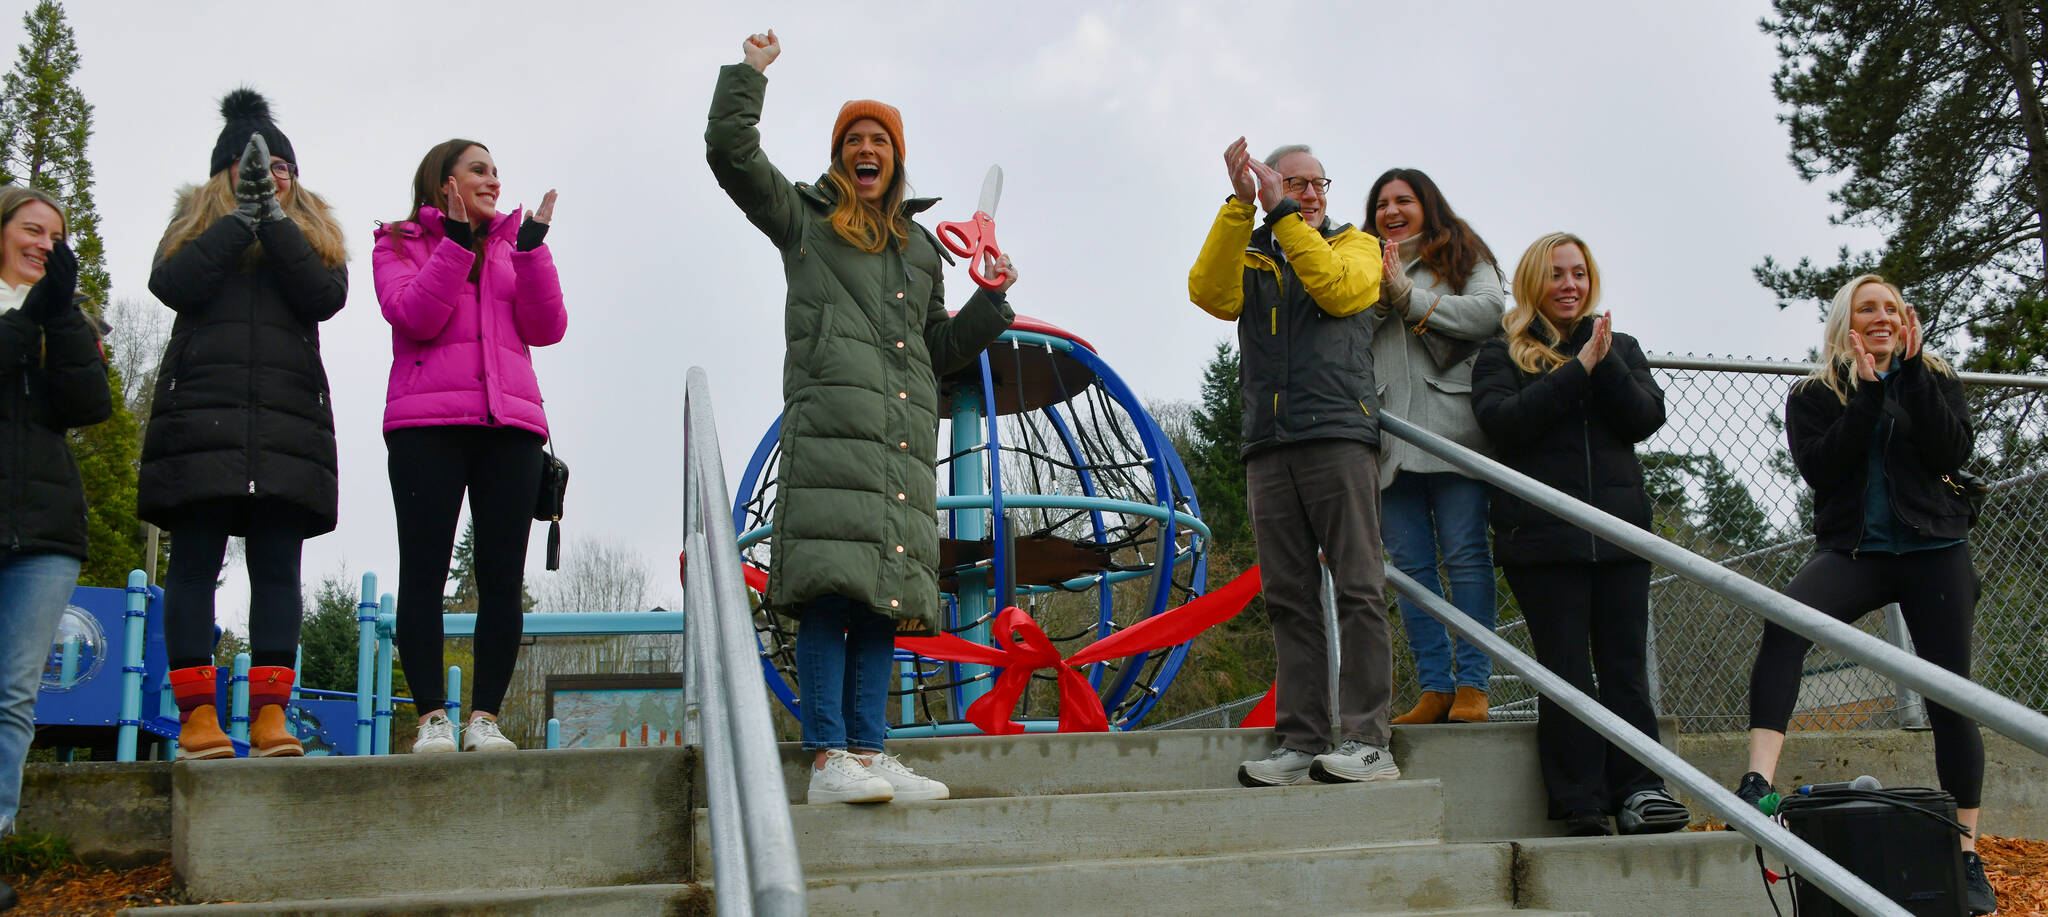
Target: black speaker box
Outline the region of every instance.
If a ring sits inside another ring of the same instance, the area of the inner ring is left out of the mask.
[[[1877,790],[1815,795],[1781,811],[1787,829],[1917,917],[1966,917],[1962,885],[1963,869],[1957,833],[1953,828],[1886,798],[1887,791]],[[1800,917],[1853,917],[1854,911],[1837,903],[1818,887],[1795,875],[1794,893]],[[1951,796],[1920,790],[1912,804],[1953,819],[1957,811]]]

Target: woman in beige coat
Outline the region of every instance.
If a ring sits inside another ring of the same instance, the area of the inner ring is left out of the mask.
[[[1488,450],[1470,405],[1472,367],[1481,342],[1498,334],[1504,309],[1503,281],[1492,253],[1468,224],[1454,213],[1433,181],[1417,169],[1395,168],[1377,178],[1368,196],[1368,222],[1384,245],[1384,278],[1372,348],[1381,407],[1471,449]],[[1439,555],[1451,588],[1450,601],[1469,617],[1490,628],[1495,622],[1495,586],[1487,540],[1488,487],[1398,437],[1382,437],[1380,445],[1381,529],[1388,555],[1397,568],[1439,595]],[[1482,650],[1450,635],[1446,627],[1410,601],[1399,602],[1422,693],[1414,709],[1392,720],[1396,724],[1485,721],[1491,660]]]

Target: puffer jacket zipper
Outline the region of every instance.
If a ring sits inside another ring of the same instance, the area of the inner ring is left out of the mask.
[[[247,494],[253,496],[257,493],[257,458],[258,454],[256,430],[257,398],[257,364],[259,360],[256,303],[253,291],[245,289],[243,295],[247,306],[249,355],[247,371],[247,397],[243,407],[245,424],[245,470],[247,482]]]

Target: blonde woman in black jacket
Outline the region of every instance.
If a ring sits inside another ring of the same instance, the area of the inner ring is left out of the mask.
[[[46,193],[11,185],[0,189],[0,837],[13,832],[25,759],[34,735],[34,706],[57,626],[76,584],[89,543],[87,507],[79,470],[69,448],[67,429],[99,423],[111,415],[111,392],[92,321],[77,305],[78,260],[64,243],[65,221],[59,202]],[[16,903],[15,891],[0,882],[0,911]]]
[[[1918,656],[1968,679],[1978,580],[1966,539],[1974,514],[1957,476],[1975,443],[1962,385],[1946,361],[1923,349],[1920,322],[1897,288],[1878,275],[1866,273],[1840,288],[1828,310],[1819,367],[1790,390],[1786,410],[1787,437],[1794,464],[1813,491],[1816,551],[1783,592],[1846,623],[1891,603],[1898,602]],[[1752,804],[1770,794],[1810,640],[1767,622],[1751,678],[1749,769],[1736,792]],[[1974,850],[1985,766],[1982,738],[1975,722],[1930,700],[1927,705],[1940,786],[1955,798],[1958,819],[1972,830],[1963,839],[1967,902],[1975,915],[1995,911],[1996,899]]]
[[[1642,528],[1650,525],[1650,508],[1635,447],[1664,425],[1664,399],[1634,338],[1611,331],[1609,315],[1593,313],[1600,292],[1597,266],[1584,241],[1567,233],[1552,233],[1537,240],[1523,255],[1513,279],[1514,308],[1504,320],[1505,336],[1484,345],[1473,370],[1473,407],[1480,426],[1495,447],[1499,460],[1549,486]],[[1511,495],[1499,494],[1491,506],[1495,555],[1522,610],[1540,663],[1650,737],[1659,735],[1646,674],[1650,563]],[[1570,835],[1606,835],[1609,814],[1623,834],[1675,831],[1687,825],[1690,813],[1666,792],[1660,777],[1544,697],[1539,701],[1538,748],[1552,819],[1565,819]]]

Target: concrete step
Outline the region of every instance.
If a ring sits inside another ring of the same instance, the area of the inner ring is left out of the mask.
[[[1170,913],[1180,917],[1241,917],[1248,914],[1406,914],[1510,908],[1512,899],[1512,845],[1501,843],[1310,850],[1136,860],[1091,860],[1040,866],[957,869],[811,880],[809,901],[812,917],[956,917],[963,914],[998,913],[1020,917],[1127,917],[1132,914]]]
[[[172,770],[172,842],[174,871],[185,892],[195,899],[255,901],[397,895],[418,892],[417,877],[430,867],[445,888],[524,889],[688,882],[692,852],[694,748],[646,748],[391,756],[376,758],[239,759],[177,763]]]
[[[1432,779],[1365,784],[1186,790],[977,799],[874,805],[820,804],[791,807],[806,877],[813,878],[950,868],[965,864],[989,867],[1133,857],[1187,857],[1263,851],[1439,843],[1443,808],[1440,784]],[[697,838],[697,876],[712,875],[708,823],[700,810]]]
[[[1751,841],[1737,833],[1722,831],[1689,831],[1655,836],[1535,839],[1516,843],[1517,904],[1527,907],[1583,911],[1598,917],[1632,917],[1646,913],[1645,902],[1655,902],[1654,912],[1662,917],[1777,917],[1756,864]],[[1790,913],[1789,888],[1783,882],[1774,887],[1784,913]]]
[[[1101,733],[1069,733],[892,740],[888,750],[920,773],[947,782],[955,799],[1233,787],[1238,763],[1262,757],[1276,744],[1270,729],[1196,729]],[[1558,836],[1563,823],[1549,821],[1536,752],[1534,723],[1517,722],[1394,727],[1392,750],[1405,778],[1436,779],[1442,783],[1445,804],[1444,839],[1455,842]],[[794,803],[803,800],[813,753],[788,742],[781,747],[786,790]],[[1661,724],[1665,745],[1675,749],[1677,721],[1668,719]]]
[[[390,897],[209,904],[129,909],[118,912],[124,917],[331,917],[382,917],[386,915],[419,915],[423,917],[468,917],[485,913],[494,917],[673,917],[714,914],[715,908],[709,889],[699,885],[661,884],[602,888],[451,892]]]

